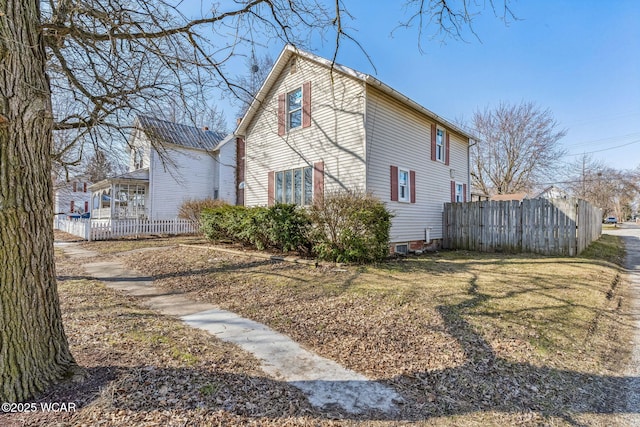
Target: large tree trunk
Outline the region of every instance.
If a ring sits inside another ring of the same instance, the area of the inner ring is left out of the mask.
[[[0,401],[9,402],[22,401],[41,391],[49,384],[67,375],[75,365],[63,329],[56,285],[53,246],[53,207],[50,153],[53,123],[50,90],[45,71],[45,54],[39,22],[40,18],[39,0],[0,0],[0,261]]]

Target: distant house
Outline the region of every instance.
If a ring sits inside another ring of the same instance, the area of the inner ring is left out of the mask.
[[[527,192],[521,192],[506,194],[499,194],[491,196],[489,200],[496,201],[522,201],[525,199],[538,199],[536,198],[554,199],[563,198],[565,199],[570,196],[567,192],[555,186],[549,186],[539,193],[532,196]]]
[[[225,200],[234,205],[236,201],[235,164],[235,139],[209,130],[174,123],[146,116],[138,115],[134,123],[134,128],[129,141],[129,169],[127,173],[106,179],[90,186],[92,219],[148,219],[155,220],[176,218],[180,207],[185,200],[211,198]]]
[[[390,236],[394,250],[399,252],[422,248],[430,239],[442,239],[442,215],[444,202],[469,200],[469,154],[470,134],[373,77],[287,45],[275,63],[265,82],[236,130],[245,158],[238,173],[242,177],[244,203],[249,206],[274,204],[279,202],[309,205],[322,198],[325,192],[343,189],[359,189],[367,191],[382,200],[394,215]]]
[[[529,198],[527,192],[517,192],[519,193],[500,194],[494,195],[490,197],[491,202],[492,201],[520,201],[520,202],[525,199]]]
[[[90,206],[91,194],[89,188],[91,184],[84,176],[78,176],[70,179],[68,182],[60,182],[55,184],[54,199],[54,214],[84,214],[90,211]]]
[[[534,197],[536,198],[557,199],[565,199],[571,196],[567,192],[553,185],[546,188]]]

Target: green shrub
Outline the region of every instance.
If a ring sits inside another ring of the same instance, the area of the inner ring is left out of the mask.
[[[202,229],[206,237],[213,241],[229,240],[262,250],[270,248],[274,248],[284,252],[295,251],[302,253],[308,252],[311,245],[308,240],[309,219],[304,210],[294,205],[284,205],[278,204],[269,208],[261,207],[246,208],[242,206],[232,206],[228,205],[204,210],[202,216],[203,225]]]
[[[267,217],[269,238],[271,246],[284,252],[296,251],[302,254],[310,252],[309,230],[311,222],[308,215],[304,209],[292,204],[276,204],[268,209]]]
[[[276,249],[284,252],[295,251],[302,254],[315,253],[320,259],[339,262],[370,262],[384,259],[388,255],[389,235],[391,215],[386,209],[383,203],[371,195],[356,191],[327,193],[322,203],[308,210],[291,204],[277,204],[268,208],[264,207],[247,207],[226,205],[204,209],[202,213],[202,230],[207,238],[214,241],[228,240],[259,249]]]
[[[341,262],[369,262],[382,260],[388,256],[389,234],[392,216],[381,201],[369,194],[359,191],[341,191],[325,194],[323,202],[313,207],[310,213],[314,229],[312,239],[314,244],[313,249],[320,259]]]
[[[237,241],[239,238],[238,233],[239,227],[236,222],[243,221],[246,215],[244,206],[224,205],[211,208],[206,208],[202,211],[201,218],[201,228],[205,236],[210,240],[215,241],[228,240]]]

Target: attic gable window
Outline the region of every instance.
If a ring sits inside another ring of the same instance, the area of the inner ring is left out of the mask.
[[[144,155],[143,149],[139,147],[134,149],[133,152],[134,157],[133,161],[134,165],[134,169],[140,169],[144,167],[143,157]]]
[[[302,126],[302,88],[299,88],[287,94],[287,105],[288,129],[292,129],[297,128]]]

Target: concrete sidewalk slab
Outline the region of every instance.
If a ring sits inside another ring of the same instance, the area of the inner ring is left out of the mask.
[[[164,314],[179,317],[189,325],[205,330],[223,341],[230,342],[253,354],[260,360],[263,371],[272,378],[289,383],[303,391],[313,406],[323,409],[338,407],[352,414],[374,411],[393,413],[397,411],[397,404],[403,401],[402,397],[391,388],[345,368],[333,361],[322,357],[302,347],[287,336],[279,333],[264,325],[207,303],[196,302],[179,293],[168,292],[155,287],[152,278],[141,276],[127,269],[117,261],[83,263],[84,269],[91,277],[103,281],[107,286],[140,298],[142,304]],[[92,258],[98,256],[97,252],[89,251],[73,243],[57,245],[68,255],[78,258]]]
[[[290,383],[304,392],[313,406],[324,408],[336,405],[350,413],[357,414],[373,410],[391,413],[396,410],[396,404],[402,401],[401,397],[391,388],[373,381],[362,375],[345,368],[333,361],[322,357],[303,348],[290,338],[271,329],[264,325],[239,316],[229,311],[216,309],[181,317],[185,322],[191,326],[203,329],[222,340],[236,344],[262,361],[262,369],[273,378]]]

